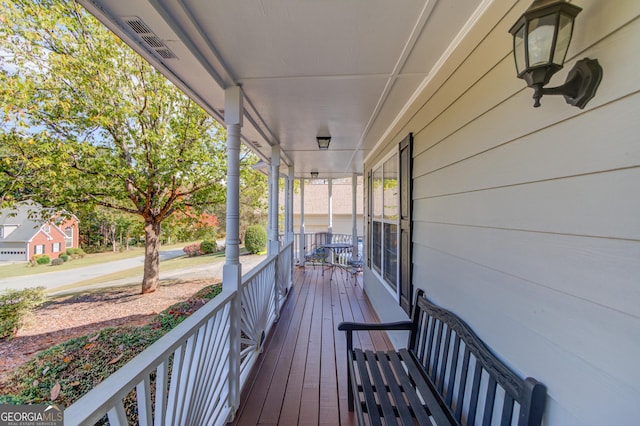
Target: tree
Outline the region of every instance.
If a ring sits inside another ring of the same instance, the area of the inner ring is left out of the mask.
[[[155,292],[159,281],[159,239],[161,224],[176,211],[183,211],[188,207],[195,209],[224,203],[224,129],[141,58],[72,0],[17,0],[0,2],[0,81],[2,88],[3,114],[1,165],[9,164],[0,175],[2,202],[29,197],[45,206],[63,208],[71,212],[100,206],[139,216],[144,223],[145,253],[142,293]]]
[[[266,223],[268,198],[268,186],[267,177],[263,174],[253,169],[253,166],[258,163],[260,159],[243,145],[241,146],[240,167],[240,232],[242,236],[249,225]],[[217,216],[219,223],[219,228],[222,232],[226,227],[226,206],[222,203],[213,208],[212,212]]]

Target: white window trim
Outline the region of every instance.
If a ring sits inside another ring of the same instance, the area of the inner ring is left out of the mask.
[[[399,281],[400,269],[400,247],[399,243],[397,248],[396,275],[396,279],[395,290],[392,286],[384,277],[384,226],[382,226],[380,238],[381,245],[380,273],[375,269],[372,258],[371,272],[379,279],[383,286],[394,298],[396,302],[400,303],[400,285]],[[398,180],[400,172],[400,162],[399,149],[395,148],[385,155],[381,160],[371,167],[371,186],[375,179],[375,172],[378,168],[383,167],[384,163],[396,154],[396,169],[398,172]],[[397,200],[398,213],[396,220],[384,219],[384,206],[383,204],[381,216],[378,220],[372,211],[371,215],[371,225],[373,228],[373,221],[383,224],[395,224],[398,228],[398,232],[400,227],[400,198],[398,193]],[[370,252],[373,253],[373,237],[368,243]],[[373,209],[373,189],[371,192],[372,200],[369,200],[369,206]],[[369,235],[373,236],[373,230],[371,230]],[[383,181],[384,179],[384,168],[383,170]]]
[[[65,249],[67,248],[71,248],[73,247],[74,233],[74,228],[70,226],[66,226],[64,230],[65,238]],[[67,235],[67,230],[71,230],[71,235]]]

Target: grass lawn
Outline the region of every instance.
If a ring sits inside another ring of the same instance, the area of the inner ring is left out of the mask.
[[[160,271],[163,272],[184,269],[214,263],[225,261],[225,252],[219,252],[214,254],[191,257],[183,256],[166,260],[161,262]],[[50,289],[55,292],[65,291],[75,288],[93,285],[124,279],[142,276],[143,272],[143,266],[121,270],[105,275],[73,283],[65,286],[61,286]],[[248,252],[243,248],[241,248],[241,254]]]
[[[4,278],[31,275],[59,271],[69,270],[81,267],[89,266],[102,263],[126,259],[144,255],[144,247],[133,247],[128,250],[120,252],[105,252],[85,255],[83,259],[70,260],[61,265],[56,266],[46,265],[29,266],[27,263],[22,263],[0,266],[0,273]],[[166,250],[179,249],[191,243],[178,243],[180,244],[166,245],[162,246],[161,250]]]

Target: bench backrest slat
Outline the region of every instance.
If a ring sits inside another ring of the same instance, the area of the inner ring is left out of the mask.
[[[475,418],[482,419],[482,424],[494,424],[493,417],[500,414],[500,424],[510,425],[517,411],[518,426],[540,425],[546,397],[546,387],[530,377],[524,380],[514,373],[489,350],[467,324],[454,314],[429,302],[424,296],[423,292],[419,291],[413,314],[413,328],[409,341],[409,349],[421,364],[426,374],[461,424],[476,425]]]
[[[501,419],[501,426],[510,426],[512,423],[513,414],[514,406],[514,400],[511,396],[507,394],[504,399],[503,403],[503,407]]]
[[[440,367],[440,371],[437,373],[437,377],[436,386],[439,393],[443,394],[444,385],[446,377],[446,370],[448,365],[449,357],[449,348],[451,340],[451,328],[447,327],[445,339],[445,345],[443,349],[443,354],[442,363]]]
[[[487,394],[484,412],[483,422],[483,426],[490,426],[493,417],[493,413],[495,402],[497,383],[494,378],[490,376],[488,385],[487,390]]]
[[[455,384],[455,374],[450,374],[446,391],[441,391],[444,396],[445,394],[445,401],[448,406],[452,406],[453,391]],[[454,347],[452,353],[452,361],[450,367],[450,371],[457,371],[459,350],[461,340],[459,335],[455,335],[454,342]],[[446,373],[442,373],[443,381]]]

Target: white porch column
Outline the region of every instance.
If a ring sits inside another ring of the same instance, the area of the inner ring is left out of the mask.
[[[280,156],[280,149],[279,145],[272,146],[271,165],[271,169],[270,173],[271,177],[270,196],[272,200],[269,210],[270,220],[270,229],[268,233],[268,254],[269,256],[277,254],[279,251],[278,230],[279,226],[278,220],[279,206],[279,178]]]
[[[273,204],[272,189],[272,184],[271,165],[272,164],[268,163],[269,173],[267,177],[268,189],[268,202],[267,225],[267,236],[268,240],[271,231],[272,225],[272,217],[271,213],[273,209],[272,202]],[[269,244],[267,243],[267,249]]]
[[[239,221],[240,213],[239,209],[240,141],[243,111],[242,104],[242,92],[239,86],[226,89],[225,94],[225,122],[227,126],[227,152],[228,160],[227,183],[226,230],[226,248],[225,253],[226,259],[223,268],[223,287],[238,292],[237,296],[232,300],[230,310],[229,386],[229,404],[234,414],[240,404],[240,355],[241,315],[240,296],[239,292],[242,272],[239,260]]]
[[[306,251],[305,245],[306,243],[305,234],[304,207],[304,193],[305,181],[304,177],[300,177],[300,226],[299,257],[299,261],[304,267],[304,262]]]
[[[332,185],[333,179],[329,177],[328,182],[328,232],[330,235],[330,239],[333,231],[333,214],[332,191]],[[326,242],[331,244],[331,240],[330,240]]]
[[[284,242],[288,241],[289,221],[289,195],[288,197],[290,187],[290,183],[288,175],[284,179],[284,194],[283,198],[284,206],[283,224],[284,234]]]
[[[287,225],[285,229],[287,242],[293,241],[294,237],[294,228],[293,221],[294,217],[293,210],[294,179],[294,165],[290,166],[289,167],[287,180],[288,186],[286,202],[285,216],[287,219]]]
[[[357,174],[353,172],[352,177],[352,259],[357,259],[358,255],[358,240],[357,217]]]

